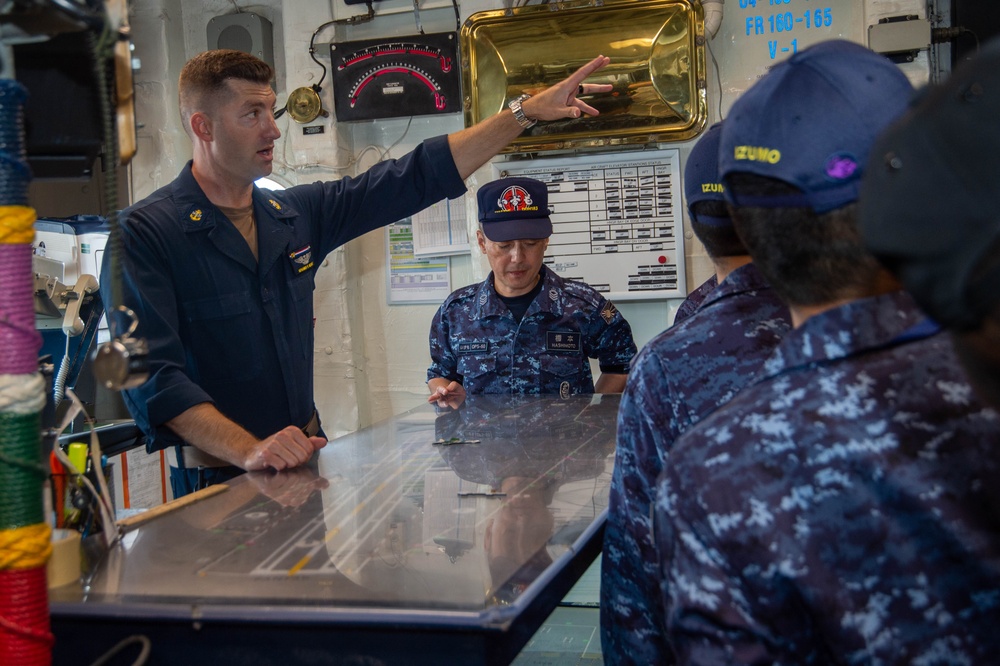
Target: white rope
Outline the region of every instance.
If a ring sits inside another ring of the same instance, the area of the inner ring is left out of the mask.
[[[19,375],[0,374],[0,412],[23,414],[39,413],[44,409],[46,400],[45,391],[45,383],[40,373],[30,375],[18,374]]]

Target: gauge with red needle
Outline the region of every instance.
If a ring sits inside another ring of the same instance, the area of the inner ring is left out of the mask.
[[[393,41],[369,40],[330,44],[333,67],[334,108],[338,122],[461,112],[460,70],[457,65],[457,40],[455,32],[405,36]]]

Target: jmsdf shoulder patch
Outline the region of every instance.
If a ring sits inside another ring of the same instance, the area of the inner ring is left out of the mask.
[[[600,313],[601,317],[606,321],[609,325],[615,317],[618,311],[612,302],[608,301],[605,306]]]
[[[289,253],[289,257],[292,263],[293,270],[300,274],[312,268],[314,264],[311,257],[311,246],[308,245],[300,249]]]

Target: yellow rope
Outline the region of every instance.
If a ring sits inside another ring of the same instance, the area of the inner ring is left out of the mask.
[[[0,206],[0,244],[31,244],[34,238],[34,229],[33,225],[36,218],[36,213],[34,209],[26,206]]]
[[[45,522],[26,527],[9,530],[0,530],[0,570],[20,570],[38,568],[45,566],[52,552],[51,529]]]

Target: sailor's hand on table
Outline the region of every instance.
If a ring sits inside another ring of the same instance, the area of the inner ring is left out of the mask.
[[[442,408],[446,407],[457,409],[464,401],[466,397],[466,393],[462,384],[456,381],[452,381],[446,386],[440,386],[433,391],[428,399],[428,403],[435,404]]]
[[[321,449],[327,444],[327,440],[322,437],[310,437],[304,434],[301,428],[289,426],[259,442],[247,457],[244,467],[247,471],[264,470],[273,469],[278,471],[299,466],[308,461],[316,450]]]

